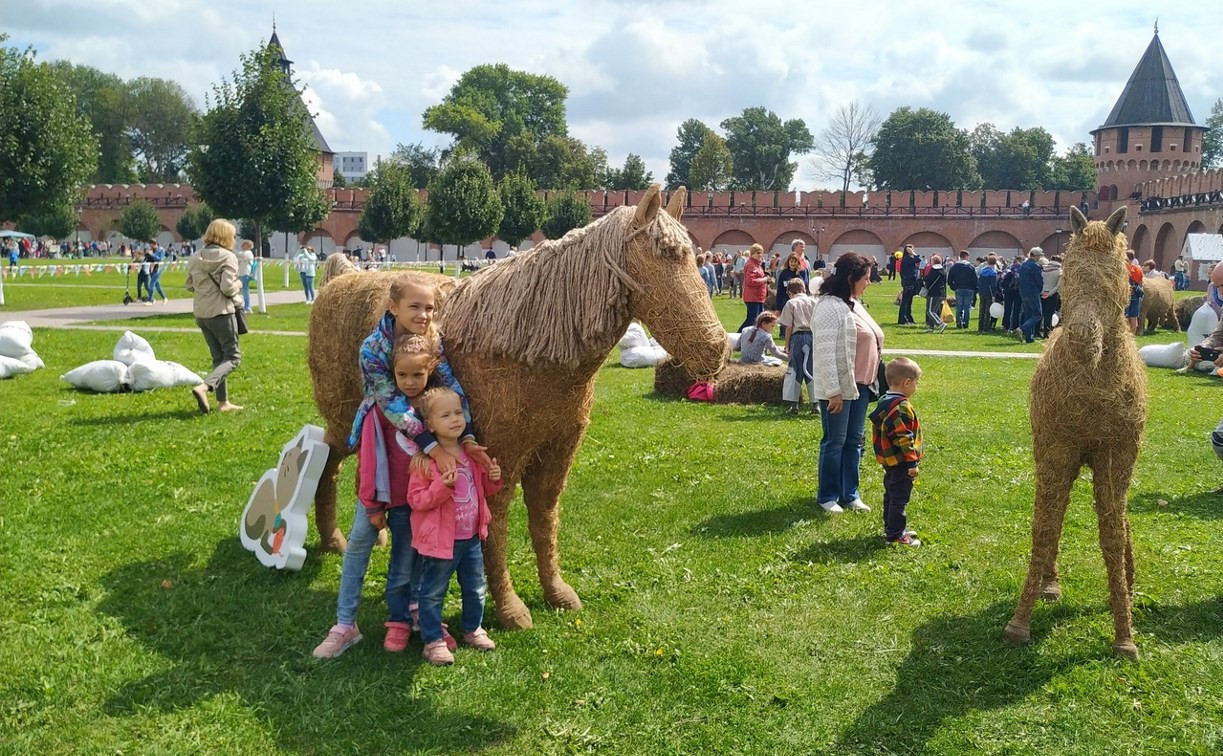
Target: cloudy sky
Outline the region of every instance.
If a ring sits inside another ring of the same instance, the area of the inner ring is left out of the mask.
[[[764,105],[785,119],[802,118],[817,136],[837,109],[857,98],[885,116],[898,106],[931,107],[947,112],[964,129],[986,120],[1001,128],[1044,126],[1063,147],[1082,140],[1103,121],[1151,38],[1155,16],[1150,3],[1124,0],[1103,4],[1008,0],[822,3],[706,0],[637,2],[558,0],[403,2],[380,0],[266,2],[251,0],[0,0],[2,27],[14,45],[35,47],[42,59],[69,59],[129,78],[145,75],[177,79],[202,107],[209,86],[238,67],[238,56],[269,37],[274,13],[281,39],[332,149],[386,154],[399,142],[447,143],[444,137],[421,129],[421,112],[442,98],[463,71],[477,64],[503,62],[514,68],[554,76],[569,88],[568,117],[572,134],[606,149],[614,166],[630,152],[641,154],[657,179],[665,176],[677,127],[685,118],[698,117],[712,126],[746,107]],[[1159,19],[1160,36],[1199,124],[1223,89],[1217,42],[1223,38],[1223,12],[1216,2],[1193,1]],[[825,185],[803,161],[795,182],[801,190]]]

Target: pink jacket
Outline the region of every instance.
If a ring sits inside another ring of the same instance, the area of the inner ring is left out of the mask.
[[[364,416],[359,447],[357,451],[358,463],[357,475],[358,497],[369,515],[406,505],[407,499],[410,458],[395,440],[396,429],[382,412],[369,412]],[[380,451],[385,452],[389,483],[389,501],[379,501],[377,489],[377,458]],[[375,426],[381,424],[381,435]],[[379,440],[383,442],[380,449]]]
[[[430,478],[426,481],[423,476],[412,474],[409,485],[408,498],[411,508],[412,546],[422,555],[442,559],[452,559],[455,537],[456,515],[452,489],[444,484],[437,464],[430,459]],[[479,507],[477,518],[477,532],[481,541],[486,541],[491,514],[487,504],[487,496],[497,493],[502,487],[502,481],[492,481],[485,470],[472,461],[473,470],[479,470],[479,475],[475,476],[475,486]]]
[[[744,268],[743,291],[742,301],[752,303],[764,303],[767,297],[767,285],[768,275],[764,273],[761,263],[749,257]]]

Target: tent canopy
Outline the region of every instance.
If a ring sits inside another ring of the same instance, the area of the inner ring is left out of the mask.
[[[1217,234],[1187,234],[1181,253],[1186,259],[1197,261],[1223,261],[1223,235]]]
[[[22,238],[31,240],[35,239],[34,235],[22,232],[10,230],[0,230],[0,238]]]

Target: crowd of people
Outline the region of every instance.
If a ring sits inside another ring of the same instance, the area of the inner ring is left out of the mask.
[[[24,237],[11,237],[4,240],[2,248],[10,267],[18,266],[21,260],[74,259],[104,258],[113,255],[130,258],[138,250],[138,246],[123,242],[115,244],[105,241],[58,241],[51,239],[31,239]],[[162,250],[167,260],[176,261],[182,256],[187,257],[196,251],[196,245],[192,242],[185,242],[180,245],[169,244]]]

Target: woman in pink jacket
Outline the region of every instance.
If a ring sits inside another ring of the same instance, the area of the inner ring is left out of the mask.
[[[750,249],[749,256],[744,268],[742,285],[743,297],[746,307],[746,316],[738,331],[755,324],[757,316],[763,311],[765,301],[767,297],[767,287],[768,275],[764,272],[762,264],[763,248],[758,244],[753,244]]]

